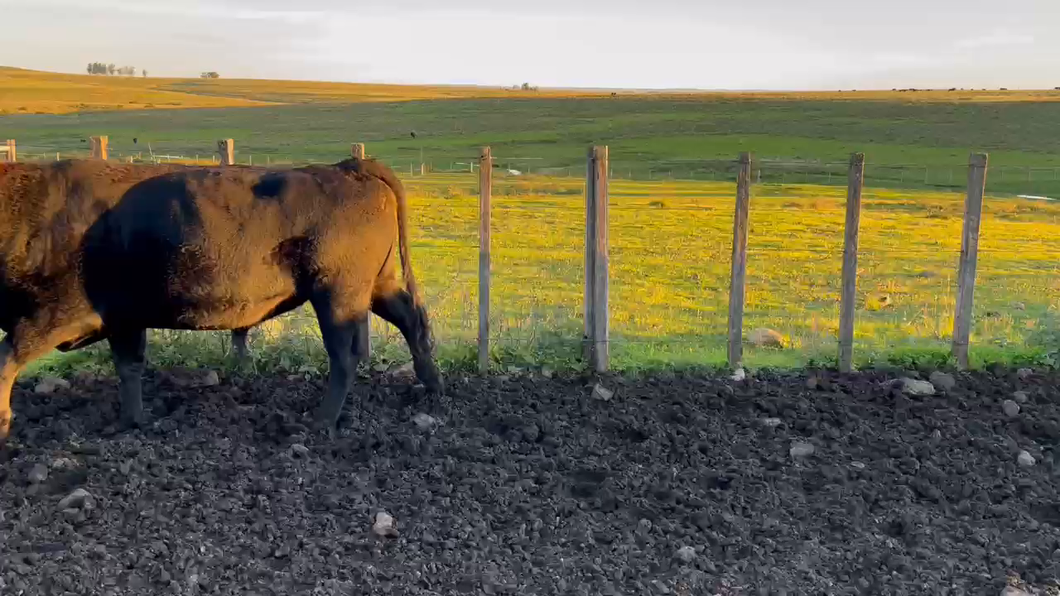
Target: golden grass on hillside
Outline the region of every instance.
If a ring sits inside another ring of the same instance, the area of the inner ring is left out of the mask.
[[[544,89],[525,91],[497,87],[392,85],[272,80],[114,77],[51,73],[4,67],[0,67],[0,114],[36,113],[41,114],[56,114],[96,110],[153,109],[243,107],[295,103],[354,103],[471,98],[551,98],[606,97],[612,93],[606,90]],[[720,99],[893,101],[898,102],[1027,102],[1060,101],[1060,91],[955,91],[935,90],[908,92],[885,91],[845,92],[759,92],[651,91],[624,90],[615,92],[622,97],[638,97],[665,100],[697,98],[706,101]]]
[[[266,106],[263,102],[240,98],[212,97],[163,89],[164,80],[129,77],[111,77],[56,74],[5,68],[0,68],[0,114],[57,114],[94,110],[152,109]]]

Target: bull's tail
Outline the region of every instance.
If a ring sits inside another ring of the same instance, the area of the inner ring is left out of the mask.
[[[360,173],[379,179],[387,185],[395,195],[397,206],[399,255],[401,264],[403,278],[407,290],[412,297],[415,306],[422,307],[423,303],[412,268],[409,240],[407,199],[403,184],[390,168],[372,159],[359,159],[355,158],[343,161],[339,165]]]

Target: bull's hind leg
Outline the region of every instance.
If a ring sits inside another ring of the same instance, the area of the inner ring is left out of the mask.
[[[113,361],[119,380],[119,389],[121,400],[121,420],[124,425],[139,426],[144,422],[142,396],[142,377],[145,365],[146,330],[116,330],[110,332],[109,341]]]
[[[235,364],[240,368],[245,368],[249,365],[251,360],[250,355],[248,341],[249,328],[239,328],[231,331],[231,337]]]
[[[336,425],[359,364],[364,355],[363,348],[365,341],[362,335],[367,332],[367,308],[346,307],[336,298],[337,293],[326,297],[322,296],[310,301],[316,313],[325,347],[329,357],[330,366],[327,392],[319,406],[315,417],[317,426],[321,428],[333,429]]]
[[[442,378],[433,356],[433,348],[430,328],[427,314],[424,308],[415,304],[411,295],[405,289],[396,289],[387,294],[378,294],[373,298],[372,307],[373,312],[399,329],[406,341],[413,359],[413,364],[417,377],[425,386],[429,392],[440,394],[444,390]]]

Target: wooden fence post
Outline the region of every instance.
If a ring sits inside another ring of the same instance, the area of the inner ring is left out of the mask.
[[[231,166],[235,164],[234,147],[234,139],[225,139],[217,142],[217,146],[220,157],[220,165],[225,166]]]
[[[968,182],[958,277],[958,292],[953,332],[952,349],[959,369],[964,370],[969,367],[969,343],[973,310],[973,299],[976,276],[979,236],[988,162],[988,154],[971,154],[969,162]]]
[[[104,161],[108,159],[108,150],[109,136],[94,136],[90,138],[91,155],[92,159],[104,160]]]
[[[609,287],[608,271],[609,267],[608,242],[608,146],[591,147],[589,152],[586,191],[586,260],[585,333],[589,366],[596,372],[605,372],[609,365],[609,316],[608,309]]]
[[[479,318],[478,341],[478,366],[480,374],[486,374],[489,369],[489,330],[491,271],[491,211],[492,189],[492,170],[493,160],[490,147],[482,147],[479,163],[479,188],[480,192],[479,213]]]
[[[351,153],[353,158],[362,160],[366,158],[365,149],[365,145],[362,143],[354,143],[352,147]]]
[[[6,155],[4,161],[8,162],[13,163],[17,161],[17,157],[16,142],[14,139],[8,139],[6,142],[6,149],[5,153]]]
[[[737,192],[734,219],[730,293],[729,307],[728,352],[728,363],[731,368],[739,368],[742,364],[742,334],[745,294],[748,239],[748,230],[752,159],[751,153],[742,153],[739,158],[739,171],[737,183]]]
[[[839,372],[848,373],[853,370],[853,339],[854,335],[859,234],[861,203],[864,181],[865,159],[864,153],[851,154],[848,178],[848,192],[846,208],[845,234],[842,271],[842,279],[839,336]]]

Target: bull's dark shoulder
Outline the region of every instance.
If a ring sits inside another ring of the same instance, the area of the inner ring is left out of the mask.
[[[282,173],[270,173],[263,176],[253,185],[252,190],[256,198],[263,199],[277,199],[284,193],[288,185],[288,177]]]

